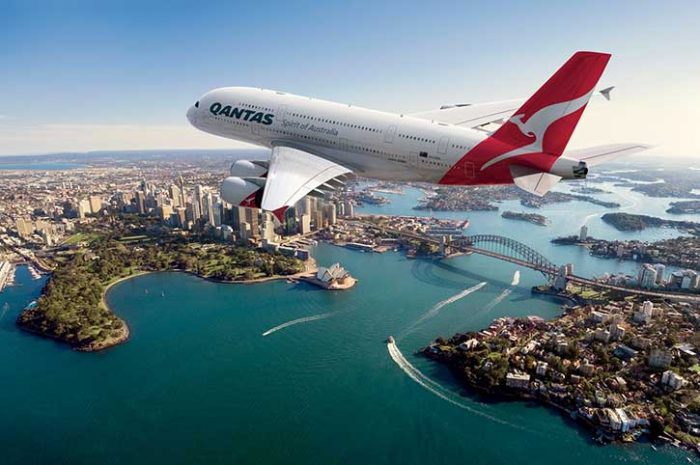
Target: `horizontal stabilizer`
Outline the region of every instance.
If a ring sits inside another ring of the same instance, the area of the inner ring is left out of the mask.
[[[542,197],[557,184],[562,178],[559,176],[549,173],[537,170],[533,168],[513,164],[509,166],[513,181],[516,186],[532,194]]]
[[[565,153],[566,156],[573,159],[584,161],[589,167],[598,165],[620,157],[629,155],[646,150],[653,147],[649,145],[633,143],[625,144],[612,144],[579,149],[567,150]]]

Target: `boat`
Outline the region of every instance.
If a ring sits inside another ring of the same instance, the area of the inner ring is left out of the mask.
[[[165,297],[165,294],[163,290],[161,293],[161,297]]]
[[[389,344],[395,344],[395,341],[393,337],[394,336],[390,336],[388,337],[386,342]]]

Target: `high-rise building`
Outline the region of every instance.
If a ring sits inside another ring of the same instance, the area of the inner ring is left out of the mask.
[[[275,238],[274,223],[272,219],[272,215],[266,212],[264,215],[264,220],[261,226],[262,234],[262,239],[266,240],[269,243],[274,242]]]
[[[214,210],[214,201],[211,193],[207,193],[203,199],[203,215],[207,221],[208,225],[215,226]]]
[[[78,217],[82,219],[83,218],[88,214],[92,213],[89,200],[88,199],[84,199],[79,202],[78,207]]]
[[[354,218],[354,206],[350,200],[346,200],[344,206],[345,216],[350,218]]]
[[[186,215],[187,208],[183,206],[179,206],[175,208],[175,213],[177,220],[176,219],[177,226],[181,228],[185,228],[187,223],[187,213]]]
[[[245,215],[246,221],[249,225],[250,229],[250,237],[255,238],[260,238],[259,219],[259,209],[245,208]]]
[[[337,215],[336,206],[334,203],[330,203],[325,207],[326,219],[328,225],[335,225],[337,221]]]
[[[181,192],[182,192],[178,186],[174,184],[172,184],[169,188],[169,195],[172,201],[173,206],[176,207],[181,206]]]
[[[136,196],[135,194],[137,208],[137,212],[142,215],[146,213],[146,195],[144,191],[136,191]]]
[[[245,241],[251,238],[252,237],[251,232],[251,225],[247,222],[242,220],[239,224],[239,237],[241,241]]]
[[[307,234],[311,232],[311,219],[310,214],[304,213],[305,214],[301,215],[299,229],[299,233],[302,234]]]
[[[588,229],[586,225],[585,224],[581,226],[579,234],[579,239],[580,241],[584,241],[587,240],[588,236]]]
[[[656,279],[656,283],[659,285],[663,285],[664,281],[665,271],[666,266],[663,264],[655,264],[654,267],[657,273]]]
[[[91,213],[95,214],[99,213],[102,208],[102,204],[103,202],[101,197],[96,195],[91,195],[89,198],[90,207]]]
[[[213,211],[214,216],[213,225],[217,227],[222,225],[223,223],[223,204],[224,203],[219,200],[215,201]]]
[[[192,213],[192,221],[197,222],[202,216],[202,202],[201,198],[197,195],[196,190],[193,193],[191,203],[190,202]],[[199,187],[201,186],[196,186]]]
[[[19,237],[25,238],[30,237],[34,232],[34,225],[32,221],[28,219],[21,218],[17,218],[15,223]]]
[[[640,269],[638,275],[638,283],[640,287],[645,288],[652,288],[656,286],[657,280],[657,272],[655,268],[650,264],[644,264]]]
[[[166,221],[170,219],[170,215],[172,214],[173,210],[172,211],[172,206],[168,204],[165,204],[158,207],[158,211],[159,217],[162,220]]]

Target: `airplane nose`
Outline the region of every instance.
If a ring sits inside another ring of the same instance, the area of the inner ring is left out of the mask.
[[[197,109],[195,105],[192,105],[188,110],[186,114],[187,118],[192,125],[196,126],[197,113]]]

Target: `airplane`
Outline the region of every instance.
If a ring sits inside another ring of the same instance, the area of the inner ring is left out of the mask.
[[[410,114],[395,114],[270,90],[246,87],[223,87],[205,93],[187,112],[187,118],[193,126],[205,132],[270,148],[270,160],[239,160],[233,163],[221,187],[221,198],[230,204],[270,211],[282,222],[285,210],[307,195],[323,196],[344,186],[351,175],[382,180],[465,186],[511,184],[538,196],[545,195],[559,180],[585,179],[590,166],[650,148],[643,144],[615,144],[565,151],[568,142],[591,97],[595,95],[610,100],[611,87],[596,92],[595,88],[611,56],[607,53],[580,51],[574,54],[530,98],[488,103],[448,105],[436,110]]]

